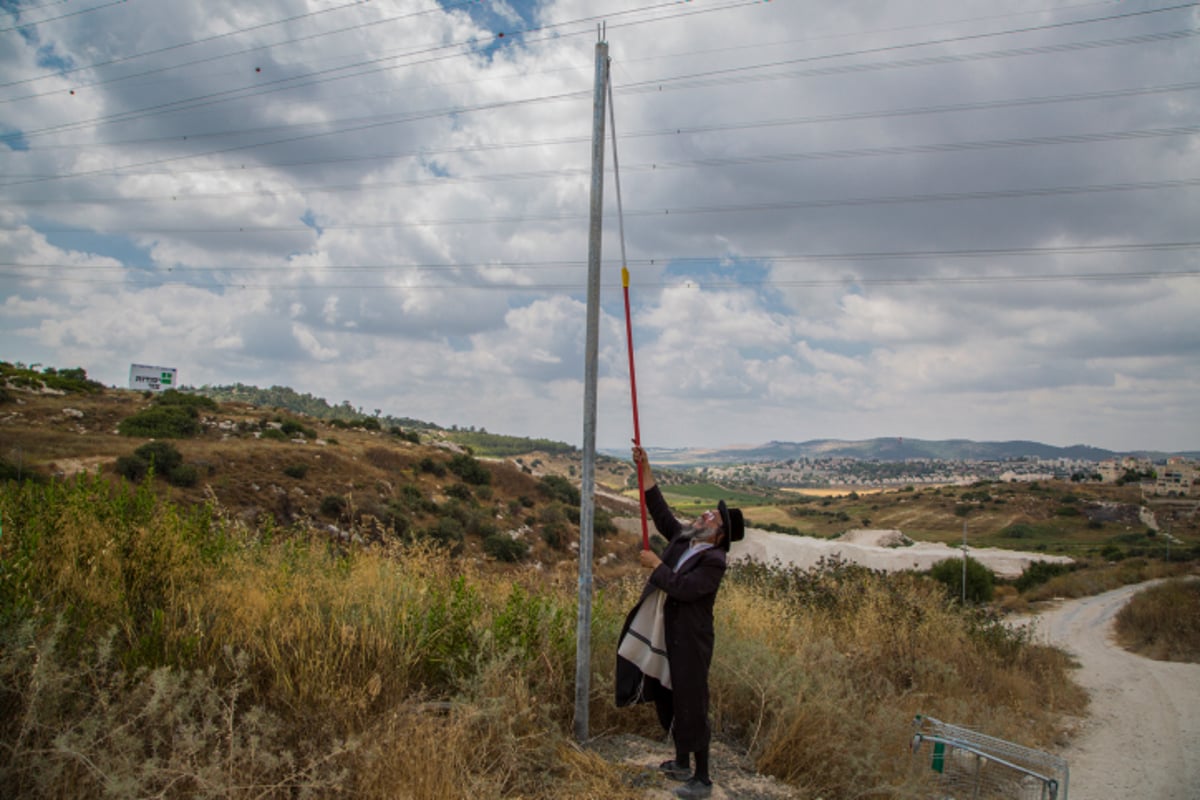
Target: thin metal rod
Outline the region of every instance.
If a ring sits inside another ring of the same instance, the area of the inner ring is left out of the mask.
[[[599,310],[603,191],[603,172],[605,125],[605,89],[608,63],[607,42],[599,41],[596,46],[593,116],[592,167],[588,261],[582,478],[581,487],[579,570],[574,732],[577,740],[582,743],[588,740],[590,689],[590,645],[593,580],[592,570],[595,506],[595,474],[599,330]]]
[[[629,292],[630,277],[627,267],[626,249],[623,222],[623,214],[615,118],[615,105],[612,91],[611,70],[608,71],[607,84],[610,130],[612,149],[622,267],[622,280],[628,351],[632,413],[634,434],[633,439],[635,445],[641,445],[637,396],[635,363]],[[641,462],[637,466],[637,479],[640,510],[643,550],[649,550],[648,522],[644,491],[644,479]]]

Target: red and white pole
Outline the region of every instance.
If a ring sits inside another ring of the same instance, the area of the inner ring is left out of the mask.
[[[627,337],[634,436],[633,440],[635,445],[641,447],[637,397],[636,378],[629,294],[629,273],[626,267],[622,265],[622,279]],[[641,518],[643,545],[644,550],[650,550],[649,542],[647,515],[644,492],[644,480],[640,461],[637,466],[637,477]]]

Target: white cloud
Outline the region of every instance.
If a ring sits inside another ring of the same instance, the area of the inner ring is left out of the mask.
[[[1193,15],[1112,4],[864,3],[639,6],[626,2],[507,3],[418,13],[370,3],[298,18],[293,4],[212,2],[196,7],[159,4],[103,9],[36,26],[31,40],[0,33],[0,135],[0,186],[0,348],[8,359],[80,366],[119,385],[133,360],[179,365],[183,382],[278,384],[402,416],[581,441],[595,17],[607,15],[644,442],[666,445],[885,435],[1039,439],[1120,448],[1200,449],[1191,416],[1198,393],[1200,258],[1190,243],[1200,206],[1196,92],[1151,91],[1200,70]],[[611,149],[606,156],[599,441],[618,446],[632,435]],[[38,64],[38,47],[51,47],[77,71]],[[1099,47],[1134,35],[1159,39]]]

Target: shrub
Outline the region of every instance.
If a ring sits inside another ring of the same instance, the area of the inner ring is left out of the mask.
[[[491,481],[491,474],[481,462],[469,455],[461,453],[453,456],[448,465],[449,469],[467,483],[477,485],[488,485]]]
[[[317,439],[317,433],[315,429],[305,426],[297,420],[291,419],[281,421],[280,430],[290,438],[296,438],[301,437],[309,439]]]
[[[485,553],[499,561],[514,563],[524,559],[528,552],[528,545],[522,540],[513,538],[504,533],[497,533],[485,538],[483,545]]]
[[[1034,536],[1036,532],[1033,526],[1025,523],[1016,523],[1005,527],[998,534],[1003,537],[1015,539],[1030,538]]]
[[[155,396],[155,403],[160,406],[167,407],[167,406],[211,410],[218,410],[218,403],[211,398],[203,395],[181,392],[174,389],[168,389]]]
[[[348,504],[345,498],[339,495],[326,495],[320,502],[320,513],[326,516],[336,517],[341,515],[347,509]]]
[[[197,435],[201,430],[198,413],[194,407],[178,405],[155,405],[127,417],[118,424],[118,432],[126,436],[161,438],[186,438]]]
[[[168,482],[173,486],[185,488],[195,486],[198,481],[198,471],[195,466],[187,464],[182,464],[174,467],[167,471],[166,476]]]
[[[557,550],[562,548],[564,541],[564,536],[567,530],[564,522],[560,520],[559,521],[547,522],[543,523],[541,529],[541,538],[547,545]]]
[[[178,486],[191,486],[196,483],[198,475],[196,468],[183,465],[183,458],[178,449],[168,442],[156,441],[145,444],[136,449],[132,455],[119,457],[116,462],[116,472],[134,483],[143,480],[153,467],[155,474],[165,477],[172,484]]]
[[[402,440],[415,444],[420,444],[420,439],[419,434],[414,431],[406,431],[402,428],[398,426],[393,426],[388,429],[390,434]]]
[[[1070,571],[1070,567],[1065,564],[1036,561],[1030,564],[1015,581],[1014,585],[1017,590],[1022,592],[1045,583],[1052,578]]]
[[[460,552],[465,538],[465,529],[463,524],[457,519],[451,516],[444,516],[439,518],[435,524],[423,531],[423,537],[449,548],[451,552],[456,554]]]
[[[117,473],[132,482],[136,482],[140,481],[147,475],[149,467],[148,462],[135,455],[117,457],[116,468]]]
[[[581,502],[581,492],[568,479],[558,475],[546,475],[540,479],[538,486],[540,491],[547,496],[568,505],[578,506]]]
[[[184,461],[182,455],[176,447],[168,442],[155,441],[141,446],[134,451],[134,455],[153,465],[157,473],[165,475]]]
[[[471,489],[468,485],[460,483],[448,485],[445,489],[446,495],[453,498],[464,501],[471,501],[473,497]]]
[[[994,593],[995,574],[980,562],[968,556],[966,560],[966,600],[971,603],[983,603],[991,600]],[[944,585],[951,599],[961,599],[963,595],[963,559],[952,558],[937,562],[929,571],[930,576]]]
[[[597,508],[594,513],[593,531],[598,536],[606,536],[618,533],[618,529],[610,514],[604,510]]]
[[[284,474],[295,479],[302,479],[306,476],[308,469],[308,465],[303,463],[299,463],[286,466],[283,469]]]
[[[421,472],[431,474],[437,477],[441,477],[445,475],[446,470],[445,465],[429,456],[425,456],[418,464],[418,467]]]
[[[277,441],[287,441],[289,437],[281,429],[272,427],[264,430],[260,433],[260,438]]]

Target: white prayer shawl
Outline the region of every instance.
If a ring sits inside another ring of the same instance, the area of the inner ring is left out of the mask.
[[[640,605],[628,629],[619,646],[618,654],[638,667],[644,675],[656,678],[664,688],[671,689],[670,669],[667,658],[664,615],[663,610],[667,595],[660,589],[647,597]]]

